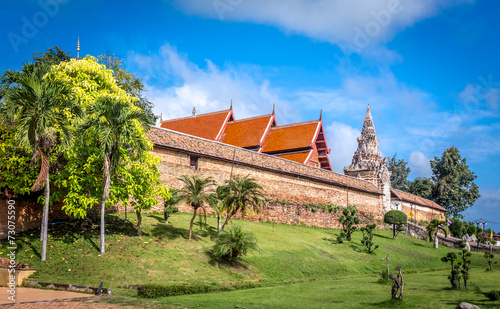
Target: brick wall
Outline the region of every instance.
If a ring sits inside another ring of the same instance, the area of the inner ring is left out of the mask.
[[[202,177],[212,177],[218,184],[222,184],[230,178],[232,168],[234,174],[245,175],[249,174],[263,187],[266,196],[270,201],[261,213],[247,219],[257,221],[271,221],[290,224],[304,224],[309,226],[328,227],[338,227],[338,214],[329,214],[322,211],[313,212],[307,209],[303,204],[312,203],[319,204],[319,203],[345,206],[349,197],[349,205],[356,205],[365,217],[371,217],[375,220],[380,222],[383,217],[380,194],[377,194],[350,189],[298,175],[267,170],[258,167],[240,164],[232,164],[232,162],[206,157],[198,156],[198,171],[190,166],[190,155],[185,152],[155,146],[153,153],[161,158],[159,169],[162,181],[170,188],[181,188],[183,184],[178,178],[182,175],[198,175]],[[180,210],[184,212],[193,212],[187,205],[181,205]],[[276,199],[289,201],[289,205],[274,203]],[[164,207],[159,204],[156,209],[160,211]]]

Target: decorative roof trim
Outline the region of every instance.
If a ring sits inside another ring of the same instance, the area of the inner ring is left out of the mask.
[[[197,114],[196,117],[210,116],[211,115],[220,114],[232,111],[229,109],[227,110],[218,111],[207,113],[201,114]],[[186,117],[178,118],[166,120],[164,120],[159,124],[163,123],[176,121],[193,118],[192,116],[188,116]]]
[[[306,159],[303,163],[304,164],[306,164],[307,166],[307,164],[310,160],[314,151],[314,149],[311,149]]]
[[[263,147],[263,143],[269,132],[272,126],[273,122],[275,122],[275,116],[276,115],[272,114],[269,122],[259,142],[260,149],[259,152],[262,152]]]
[[[225,129],[230,118],[233,114],[233,113],[232,109],[230,109],[219,132],[215,139],[215,141],[220,141],[220,139]]]

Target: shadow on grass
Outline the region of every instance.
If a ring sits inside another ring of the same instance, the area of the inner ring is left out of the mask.
[[[374,233],[373,232],[373,236],[376,237],[383,238],[391,240],[393,240],[393,237],[392,236],[390,237],[387,236]]]
[[[244,261],[242,261],[240,257],[232,259],[231,261],[225,259],[217,258],[213,256],[211,250],[208,250],[204,252],[209,259],[209,264],[214,267],[222,267],[220,266],[231,268],[235,270],[246,270],[249,268],[248,267]]]
[[[165,220],[163,216],[157,215],[148,215],[149,218],[153,218],[157,220],[162,223],[164,223]]]
[[[340,244],[340,242],[335,238],[336,239],[331,238],[327,238],[325,237],[321,239],[324,240],[332,244]]]
[[[187,239],[188,237],[189,230],[185,228],[177,228],[170,224],[160,223],[156,223],[150,231],[151,235],[160,238],[160,239],[165,238],[169,240],[174,240],[178,238],[182,238]]]

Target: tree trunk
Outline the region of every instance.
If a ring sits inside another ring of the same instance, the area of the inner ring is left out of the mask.
[[[50,203],[50,188],[49,177],[49,173],[48,170],[46,174],[45,193],[45,201],[43,209],[42,222],[42,236],[41,234],[42,242],[42,247],[41,262],[46,261],[47,242],[48,228],[49,207]]]
[[[168,217],[167,212],[167,208],[165,205],[164,212],[164,221],[167,225],[168,223]]]
[[[138,236],[141,236],[142,234],[142,219],[141,210],[139,209],[137,210],[136,210],[138,222],[137,226],[138,232]]]
[[[108,197],[109,197],[110,185],[111,180],[110,179],[110,160],[109,156],[105,156],[104,161],[104,185],[103,196],[101,204],[101,216],[100,239],[100,253],[103,254],[105,253],[105,204]]]
[[[434,248],[438,248],[439,243],[438,242],[437,230],[434,235]]]
[[[228,213],[224,224],[223,225],[221,229],[222,231],[225,228],[231,218],[234,214],[235,213]]]
[[[393,240],[397,239],[396,238],[396,224],[393,224]]]
[[[221,230],[221,217],[218,213],[217,218],[217,223],[218,229],[217,227],[218,234]]]
[[[192,230],[194,221],[197,214],[197,211],[198,207],[195,207],[194,210],[193,216],[190,223],[189,234],[188,240],[191,241],[192,234]]]

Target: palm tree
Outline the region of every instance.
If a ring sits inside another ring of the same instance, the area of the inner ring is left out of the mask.
[[[223,230],[231,218],[239,211],[243,217],[249,213],[254,212],[258,213],[260,207],[263,203],[264,193],[262,187],[257,183],[255,179],[249,177],[249,175],[244,177],[237,175],[233,179],[226,181],[228,190],[226,199],[227,215],[226,220],[222,228]]]
[[[190,241],[192,236],[192,232],[193,224],[197,214],[198,209],[204,207],[204,202],[208,202],[210,193],[208,191],[211,186],[215,185],[214,180],[210,177],[202,179],[198,176],[190,176],[184,175],[178,179],[184,182],[184,186],[179,192],[179,197],[193,208],[193,216],[190,222],[189,235],[188,240]]]
[[[226,198],[229,191],[227,186],[220,186],[216,188],[216,193],[213,193],[209,195],[208,202],[217,215],[217,229],[218,233],[222,230],[221,223],[221,218],[222,214],[226,211],[227,206],[227,202]]]
[[[29,64],[24,66],[22,72],[8,71],[2,78],[2,116],[1,122],[15,124],[16,128],[15,138],[21,147],[33,150],[31,165],[32,167],[37,158],[41,156],[41,169],[39,175],[32,188],[32,192],[38,191],[45,187],[44,193],[45,199],[42,213],[41,236],[42,246],[41,261],[46,261],[48,222],[50,199],[49,163],[50,153],[56,143],[60,140],[61,144],[60,150],[66,149],[71,143],[70,125],[67,118],[63,115],[62,110],[67,107],[71,107],[71,102],[66,99],[70,89],[65,84],[44,78],[51,68],[47,65],[36,66]]]
[[[178,191],[175,189],[171,189],[169,193],[171,194],[171,195],[170,199],[164,202],[164,219],[166,224],[168,224],[168,219],[173,213],[178,212],[178,210],[175,206],[175,208],[173,207],[179,203],[180,203],[181,199],[178,194]]]
[[[437,235],[439,230],[441,230],[445,236],[446,239],[447,235],[447,230],[444,225],[446,221],[439,221],[439,220],[435,218],[427,225],[426,229],[428,233],[429,238],[432,242],[433,236],[434,238],[434,248],[438,248],[438,239]]]
[[[105,205],[109,195],[111,184],[111,177],[122,155],[120,149],[127,149],[130,155],[134,155],[141,156],[143,152],[148,150],[148,141],[144,134],[138,125],[143,125],[150,124],[149,118],[141,109],[132,105],[131,103],[110,97],[101,97],[92,105],[87,108],[87,116],[80,125],[77,132],[78,136],[82,136],[88,130],[96,136],[96,140],[100,147],[100,154],[103,160],[103,193],[101,203],[100,249],[101,254],[105,254]],[[141,227],[141,216],[138,212],[138,226]]]

